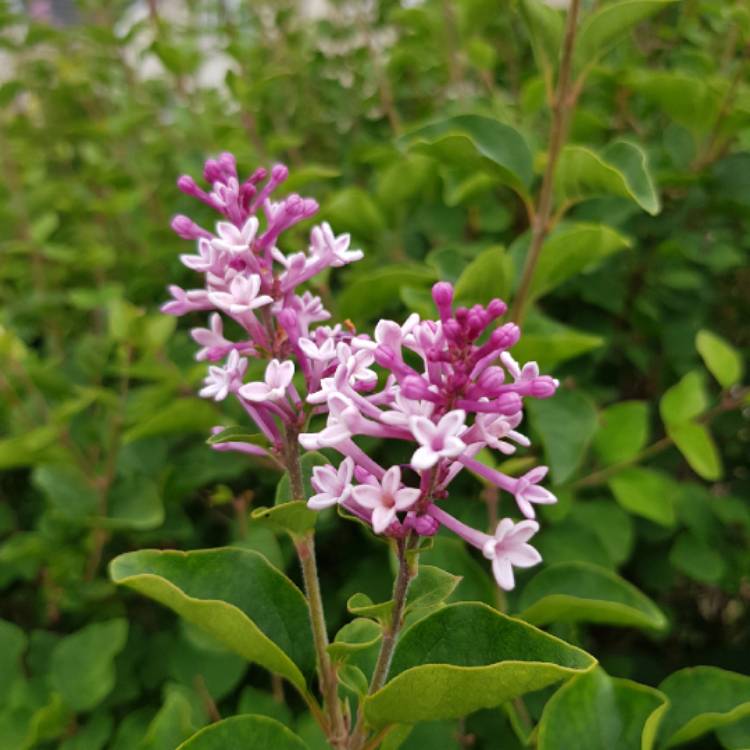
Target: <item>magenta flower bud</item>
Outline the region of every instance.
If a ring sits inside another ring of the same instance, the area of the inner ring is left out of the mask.
[[[472,309],[467,318],[467,332],[470,339],[474,339],[483,331],[487,324],[484,314],[484,311],[477,311]]]
[[[520,396],[512,391],[499,396],[494,403],[496,412],[506,416],[512,416],[522,410],[522,400]]]
[[[412,375],[405,378],[401,384],[401,391],[406,398],[419,400],[426,399],[430,399],[434,396],[429,389],[425,381],[419,376]]]
[[[457,308],[455,312],[455,317],[456,321],[463,327],[466,322],[469,312],[467,308],[463,306]]]
[[[500,389],[504,383],[505,373],[501,367],[493,366],[488,368],[478,377],[477,384],[484,394],[493,397],[500,393]]]
[[[216,160],[210,159],[205,162],[203,175],[205,180],[211,184],[222,179],[222,171],[219,164]]]
[[[443,330],[446,337],[452,341],[456,341],[460,339],[462,335],[462,329],[458,322],[454,319],[449,319],[444,323]]]
[[[454,293],[453,287],[450,283],[441,281],[433,285],[432,290],[432,297],[441,319],[444,323],[450,316]]]
[[[487,312],[493,320],[505,314],[507,310],[507,305],[502,300],[498,298],[493,298],[489,303],[486,308]]]
[[[546,399],[554,395],[559,384],[557,380],[549,376],[539,376],[532,381],[531,395],[536,398]]]
[[[289,170],[285,165],[281,164],[277,164],[272,167],[271,173],[271,177],[274,182],[278,184],[286,180],[288,176]]]
[[[177,183],[178,189],[187,195],[194,196],[202,192],[192,177],[188,175],[183,175],[178,178]]]
[[[199,226],[188,217],[183,215],[176,215],[171,222],[171,227],[176,234],[182,238],[188,240],[195,240],[201,238],[211,238],[211,234]]]
[[[514,346],[520,338],[520,329],[515,323],[507,323],[494,331],[492,335],[491,339],[496,348],[501,349],[508,349]]]
[[[397,369],[401,363],[392,349],[388,345],[380,344],[374,351],[375,361],[383,367],[390,370]]]
[[[368,483],[372,476],[368,471],[361,466],[362,465],[356,464],[354,470],[354,477],[360,484],[364,484]]]
[[[305,217],[309,217],[317,213],[319,209],[319,205],[317,201],[313,199],[309,198],[303,201],[302,213]]]
[[[418,515],[409,513],[405,519],[404,526],[412,529],[418,534],[422,536],[434,536],[440,528],[440,524],[434,517],[427,515]]]
[[[227,177],[234,176],[235,178],[237,174],[236,161],[234,155],[228,152],[224,152],[219,156],[218,165]]]

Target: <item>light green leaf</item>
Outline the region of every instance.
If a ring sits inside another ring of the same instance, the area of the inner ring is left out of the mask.
[[[699,331],[696,337],[696,347],[706,366],[719,383],[725,388],[741,382],[744,374],[744,364],[742,358],[737,350],[722,338],[705,329]]]
[[[97,706],[113,689],[116,677],[114,659],[124,647],[127,639],[128,625],[124,619],[114,619],[109,621],[94,623],[60,640],[53,650],[50,663],[50,678],[52,686],[62,697],[67,706],[76,711],[88,711]]]
[[[573,276],[592,270],[607,257],[631,246],[630,240],[615,230],[604,225],[590,224],[577,224],[559,228],[544,243],[534,274],[530,290],[531,299],[536,299],[542,296]]]
[[[144,530],[156,528],[162,524],[164,519],[164,510],[162,499],[154,482],[141,475],[132,475],[117,481],[112,488],[107,498],[108,513],[105,519],[101,519],[101,524],[111,529],[123,529]]]
[[[609,485],[618,503],[627,510],[664,526],[673,526],[675,521],[675,504],[678,488],[676,484],[668,475],[652,469],[641,467],[630,467],[623,470],[609,480]]]
[[[541,370],[547,371],[562,363],[588,353],[601,347],[604,343],[604,338],[569,328],[564,331],[547,333],[525,332],[521,339],[514,347],[513,354],[519,361],[537,361]]]
[[[260,433],[256,432],[250,432],[247,427],[239,426],[226,427],[221,431],[209,437],[206,442],[210,445],[220,444],[227,442],[239,442],[252,444],[263,447],[268,446],[268,439]]]
[[[563,32],[563,15],[540,0],[520,0],[519,4],[520,12],[528,31],[535,57],[539,66],[543,69],[550,80],[561,51]]]
[[[591,439],[597,428],[597,415],[592,401],[580,391],[560,390],[552,398],[541,400],[530,400],[527,405],[534,429],[539,432],[545,451],[546,460],[550,467],[552,478],[556,484],[562,483],[572,475],[581,464]]]
[[[587,147],[568,144],[562,151],[556,173],[556,190],[561,200],[576,202],[599,196],[612,195],[631,199],[644,210],[653,215],[660,211],[660,203],[648,167],[645,153],[638,145],[625,141],[616,141],[600,154]]]
[[[327,650],[334,660],[344,661],[356,653],[371,650],[382,638],[382,627],[373,620],[366,617],[359,617],[344,625],[337,633],[333,642],[329,644]]]
[[[99,496],[88,477],[73,464],[50,464],[39,466],[35,469],[32,476],[32,483],[44,493],[51,509],[56,513],[68,518],[75,519],[84,524],[99,508]]]
[[[676,0],[620,0],[620,2],[610,3],[587,15],[581,25],[576,42],[574,62],[579,67],[594,63],[596,59],[628,34],[635,25],[661,10]]]
[[[600,415],[600,426],[593,440],[593,447],[602,462],[606,465],[611,465],[634,458],[645,446],[649,436],[649,410],[648,403],[643,401],[624,401],[612,405],[603,410]]]
[[[462,580],[461,576],[454,575],[436,566],[420,564],[417,575],[409,587],[406,608],[406,612],[413,610],[438,606],[451,595]]]
[[[122,438],[126,444],[143,438],[178,433],[208,432],[210,428],[216,424],[219,419],[219,415],[214,406],[203,400],[195,398],[174,399],[156,413],[126,430]]]
[[[384,687],[365,700],[364,709],[368,722],[376,727],[391,722],[405,723],[460,717],[483,708],[492,708],[527,692],[537,690],[590,669],[596,660],[583,651],[480,603],[462,603],[446,606],[404,630],[394,654],[389,680]]]
[[[360,617],[371,618],[376,620],[385,621],[390,619],[394,603],[392,599],[384,602],[374,603],[370,597],[363,593],[354,593],[347,601],[346,605],[349,612]]]
[[[259,507],[253,510],[251,514],[252,519],[265,522],[294,536],[299,536],[314,528],[318,517],[318,513],[308,508],[305,501],[291,501],[270,507]]]
[[[723,748],[727,750],[748,750],[750,747],[750,714],[748,716],[733,723],[724,726],[717,729],[716,735]]]
[[[465,268],[457,280],[455,288],[455,297],[458,304],[481,304],[485,305],[493,298],[504,298],[509,294],[511,272],[510,261],[502,246],[492,246],[483,251],[472,260]]]
[[[349,283],[339,295],[337,301],[337,307],[340,318],[349,318],[358,323],[366,322],[382,315],[398,300],[397,290],[404,286],[419,288],[425,287],[437,280],[435,272],[425,266],[411,266],[403,264],[377,268],[366,274],[361,273]]]
[[[667,432],[691,467],[698,475],[707,480],[712,481],[720,479],[723,473],[721,458],[712,436],[707,426],[696,422],[687,422],[682,424],[667,425]]]
[[[0,619],[0,706],[4,705],[14,683],[21,673],[21,657],[27,647],[27,639],[22,629],[13,623]]]
[[[661,398],[659,406],[661,416],[665,424],[681,424],[689,421],[702,414],[708,408],[708,399],[705,388],[705,378],[702,371],[693,371],[686,374],[679,382],[668,389]]]
[[[726,563],[719,550],[703,539],[688,531],[682,531],[676,539],[671,549],[669,557],[670,563],[678,570],[695,580],[711,584],[718,583],[726,572]]]
[[[573,524],[588,529],[599,539],[606,549],[611,561],[615,565],[620,565],[628,559],[632,551],[635,534],[634,524],[631,516],[612,500],[588,500],[574,502],[571,509],[569,518]]]
[[[667,697],[671,704],[663,720],[659,734],[659,748],[667,748],[686,743],[714,729],[728,725],[750,715],[750,677],[711,666],[702,666],[680,670],[671,674],[658,687]]]
[[[179,746],[178,750],[308,750],[308,746],[287,727],[270,717],[258,715],[241,715],[217,722],[203,729]]]
[[[309,633],[310,624],[304,596],[290,580],[257,552],[231,548],[187,552],[147,550],[123,554],[110,563],[110,574],[115,583],[128,586],[172,609],[187,620],[205,629],[219,641],[245,658],[285,677],[301,690],[305,689],[305,674],[310,675],[315,661],[310,639],[298,637],[300,633]]]
[[[616,574],[604,568],[585,562],[567,562],[547,567],[525,585],[519,601],[522,618],[536,625],[543,625],[558,621],[604,623],[612,625],[660,630],[665,628],[667,623],[664,615],[652,601],[631,584]]]
[[[434,157],[441,163],[459,165],[469,169],[474,165],[521,193],[525,195],[533,177],[531,152],[523,136],[514,128],[495,119],[478,115],[460,115],[432,123],[406,134],[400,141],[412,150]]]
[[[385,226],[385,218],[381,210],[366,191],[359,187],[352,186],[340,190],[334,193],[321,209],[322,216],[337,228],[338,232],[346,231],[361,237],[369,238],[381,232]]]
[[[196,710],[194,693],[184,686],[173,684],[167,684],[163,692],[164,696],[162,705],[154,717],[149,723],[143,738],[137,746],[137,750],[171,750],[190,736],[201,726],[205,723],[207,718],[201,707]]]
[[[547,703],[538,728],[537,744],[538,750],[569,750],[574,747],[578,750],[651,750],[659,723],[667,708],[666,697],[656,689],[624,679],[611,678],[598,668],[573,679],[557,691]]]

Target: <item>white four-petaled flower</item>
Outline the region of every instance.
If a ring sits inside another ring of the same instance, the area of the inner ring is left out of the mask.
[[[483,553],[486,558],[492,561],[493,574],[499,586],[506,590],[511,590],[515,584],[513,566],[523,568],[530,567],[540,562],[542,558],[539,552],[526,542],[540,529],[538,523],[530,520],[525,520],[515,524],[510,518],[505,518],[498,524],[494,536],[487,541],[483,548]]]
[[[394,466],[386,471],[380,483],[357,485],[352,491],[353,496],[357,503],[363,507],[372,510],[372,525],[375,533],[383,533],[396,518],[397,512],[407,510],[415,504],[421,494],[419,489],[405,487],[401,487],[401,471],[399,466]]]
[[[241,382],[248,364],[247,359],[241,358],[237,350],[232,350],[227,359],[226,363],[223,367],[215,366],[209,366],[209,372],[204,381],[204,386],[199,392],[200,397],[211,398],[217,401],[225,399],[230,391],[235,390]]]
[[[216,226],[218,237],[211,240],[212,247],[219,251],[226,252],[233,256],[238,255],[248,250],[256,235],[259,225],[258,217],[250,216],[241,229],[228,222],[218,222]]]
[[[419,416],[411,417],[409,424],[412,433],[421,446],[414,453],[411,460],[412,466],[418,470],[427,470],[436,464],[440,458],[454,458],[462,452],[466,446],[459,436],[465,429],[464,423],[466,414],[463,410],[454,410],[446,413],[437,424],[425,417]]]
[[[311,479],[311,484],[318,494],[313,495],[308,501],[308,507],[315,510],[321,510],[346,501],[350,497],[352,489],[351,483],[354,469],[354,463],[352,457],[348,457],[343,460],[338,469],[331,465],[318,466],[313,469],[313,475]]]
[[[273,302],[273,298],[267,295],[260,295],[261,280],[259,275],[253,274],[247,276],[235,276],[230,283],[229,292],[209,292],[210,301],[233,314],[242,314]]]
[[[272,359],[265,369],[264,381],[247,383],[239,389],[240,396],[249,401],[256,402],[277,401],[284,398],[287,387],[291,384],[295,369],[292,360],[281,363],[276,359]]]

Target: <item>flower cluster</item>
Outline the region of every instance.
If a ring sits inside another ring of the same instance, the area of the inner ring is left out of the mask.
[[[282,451],[285,429],[298,430],[307,418],[303,392],[301,396],[293,381],[295,372],[300,372],[308,392],[318,391],[323,378],[335,369],[341,345],[346,349],[352,334],[338,326],[317,325],[331,318],[318,296],[297,289],[326,268],[342,266],[362,258],[362,251],[350,249],[349,235],[336,236],[326,222],[312,229],[307,251],[284,254],[277,245],[280,236],[292,226],[318,212],[316,201],[291,194],[276,202],[270,197],[289,175],[286,166],[276,165],[270,171],[258,169],[241,183],[233,155],[226,153],[205,163],[204,177],[211,190],[203,190],[192,177],[182,176],[178,181],[179,189],[208,205],[222,216],[213,233],[186,216],[177,215],[171,225],[179,237],[197,242],[197,253],[181,255],[181,263],[204,277],[202,287],[185,291],[177,286],[168,287],[172,297],[161,309],[176,316],[197,311],[211,311],[208,328],[195,328],[190,333],[200,348],[195,358],[211,363],[200,396],[221,401],[231,394],[236,397],[276,451]],[[269,361],[262,382],[244,382],[249,356]],[[229,442],[214,446],[220,450],[237,450],[255,454],[266,452],[254,444]],[[239,337],[229,338],[224,329],[227,318],[235,322]]]
[[[320,389],[307,397],[312,404],[327,404],[327,423],[321,431],[300,434],[300,441],[306,449],[332,448],[344,457],[339,467],[317,467],[312,480],[317,493],[308,504],[317,509],[336,505],[371,524],[375,532],[397,537],[411,533],[433,535],[442,524],[479,549],[491,560],[498,585],[509,590],[514,584],[513,567],[528,567],[540,561],[539,553],[526,542],[538,529],[534,505],[554,503],[556,498],[539,484],[546,474],[546,467],[537,467],[520,477],[511,477],[479,461],[475,456],[487,447],[509,456],[518,445],[529,446],[529,440],[516,429],[522,420],[524,397],[545,398],[553,395],[559,382],[540,373],[535,362],[520,366],[508,351],[519,341],[520,329],[514,324],[494,325],[506,311],[506,304],[495,298],[488,305],[454,309],[452,285],[442,282],[432,287],[439,320],[421,320],[414,314],[401,325],[384,319],[378,323],[373,340],[362,335],[339,347],[339,362],[333,374],[320,380]],[[501,520],[493,537],[467,526],[437,505],[448,493],[450,484],[464,467],[513,496],[526,521]],[[404,464],[384,468],[365,453],[354,439],[361,435],[401,441],[410,446]],[[380,385],[372,365],[377,364],[388,373]]]

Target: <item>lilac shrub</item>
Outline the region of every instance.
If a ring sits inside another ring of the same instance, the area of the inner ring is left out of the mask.
[[[285,254],[276,244],[283,232],[318,212],[316,201],[293,194],[276,201],[271,197],[289,174],[285,166],[257,170],[240,183],[234,157],[227,153],[205,163],[204,177],[211,190],[203,190],[189,175],[179,178],[178,188],[216,210],[223,217],[212,233],[185,216],[177,216],[171,225],[180,237],[197,242],[197,253],[181,255],[183,264],[205,277],[202,288],[187,290],[171,285],[171,300],[161,308],[173,316],[210,310],[209,326],[190,331],[200,348],[195,358],[211,363],[200,395],[218,401],[234,396],[267,439],[268,448],[245,442],[217,443],[216,449],[272,456],[292,472],[297,439],[306,450],[332,449],[343,457],[339,464],[315,467],[311,483],[317,493],[306,501],[315,511],[336,505],[370,525],[375,533],[398,539],[434,535],[442,525],[482,551],[502,589],[514,587],[513,567],[531,567],[542,559],[528,541],[539,529],[533,505],[555,503],[555,496],[540,485],[547,467],[537,467],[516,479],[478,460],[485,448],[508,456],[530,441],[516,429],[523,419],[523,399],[552,397],[559,382],[539,372],[535,362],[520,366],[508,351],[519,341],[520,329],[513,323],[498,324],[508,308],[499,298],[470,308],[454,306],[452,285],[441,281],[432,288],[438,318],[424,321],[414,313],[403,324],[381,319],[371,337],[338,324],[323,324],[332,318],[318,297],[299,288],[327,268],[339,268],[362,258],[362,251],[350,249],[350,235],[336,236],[327,222],[312,228],[307,250]],[[513,496],[525,520],[501,519],[493,536],[467,526],[440,507],[456,477],[465,468]],[[360,447],[355,438],[369,436],[405,443],[403,463],[383,467]],[[245,383],[249,357],[268,361],[263,380]],[[223,317],[233,320],[242,333],[239,341],[225,336]],[[309,429],[310,418],[327,414],[326,426],[316,432]]]

